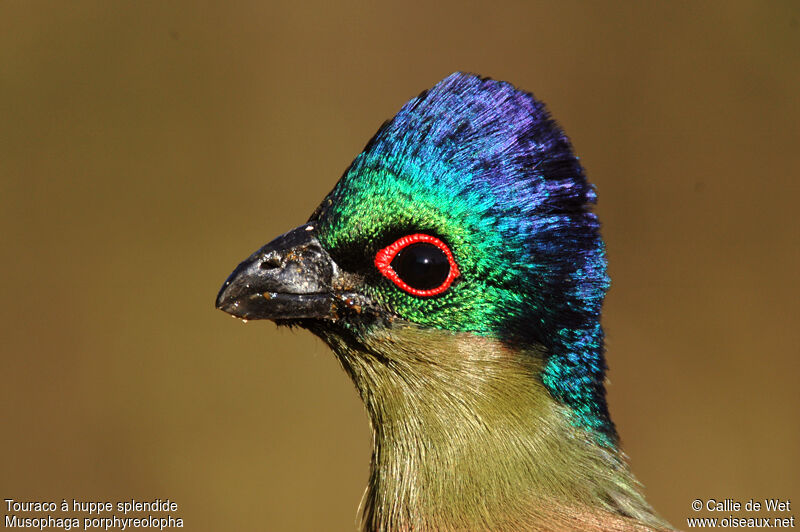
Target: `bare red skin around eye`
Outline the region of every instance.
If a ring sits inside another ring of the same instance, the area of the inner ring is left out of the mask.
[[[438,238],[425,234],[418,233],[405,236],[399,239],[376,254],[374,263],[378,270],[405,292],[418,297],[428,297],[440,294],[447,290],[453,282],[460,274],[454,258],[448,246]],[[429,243],[439,248],[445,255],[450,265],[450,269],[447,277],[439,287],[426,290],[418,290],[406,284],[391,267],[391,262],[400,251],[407,246],[419,242]]]

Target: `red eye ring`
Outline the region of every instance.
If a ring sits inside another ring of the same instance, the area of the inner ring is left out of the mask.
[[[455,279],[460,275],[456,262],[448,246],[438,238],[426,234],[418,233],[402,237],[376,254],[374,264],[380,272],[405,292],[418,297],[428,297],[440,294],[447,290]],[[390,265],[399,252],[409,245],[418,243],[428,243],[440,249],[446,257],[449,264],[449,273],[443,282],[435,288],[424,290],[413,288],[400,278],[398,274]]]

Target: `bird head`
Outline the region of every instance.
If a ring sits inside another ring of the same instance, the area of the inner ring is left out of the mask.
[[[242,319],[267,319],[311,329],[338,350],[345,346],[369,347],[377,331],[411,325],[422,329],[472,335],[541,354],[539,379],[556,400],[570,407],[572,421],[605,445],[613,445],[617,437],[605,406],[603,336],[599,320],[602,301],[608,285],[604,248],[597,217],[590,211],[596,197],[567,139],[540,101],[509,84],[457,72],[411,100],[378,131],[305,224],[271,241],[239,265],[225,282],[217,297],[217,307]]]
[[[598,219],[591,209],[597,198],[565,135],[534,96],[503,82],[456,72],[410,101],[376,133],[307,222],[260,248],[234,270],[218,293],[216,306],[240,319],[264,319],[308,329],[328,343],[353,380],[369,412],[374,436],[371,476],[362,508],[364,530],[522,530],[548,523],[555,529],[618,530],[669,527],[650,509],[626,464],[606,406],[604,380],[606,370],[600,308],[609,283]]]

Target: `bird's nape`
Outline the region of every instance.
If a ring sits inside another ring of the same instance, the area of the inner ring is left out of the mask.
[[[567,139],[538,100],[506,83],[457,72],[406,104],[369,142],[307,222],[260,248],[234,270],[217,296],[217,307],[242,319],[268,319],[309,329],[329,344],[364,400],[374,433],[371,475],[361,512],[363,530],[650,530],[670,527],[650,509],[627,465],[606,407],[604,382],[606,369],[600,311],[608,285],[604,247],[592,205],[597,197]]]

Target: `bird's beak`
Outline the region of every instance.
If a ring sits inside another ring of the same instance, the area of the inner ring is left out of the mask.
[[[337,287],[341,278],[338,267],[317,239],[314,224],[306,224],[283,234],[258,250],[236,267],[222,286],[216,300],[216,307],[236,317],[248,320],[255,319],[287,320],[308,318],[336,320],[342,307],[357,306],[356,300],[361,297]]]

